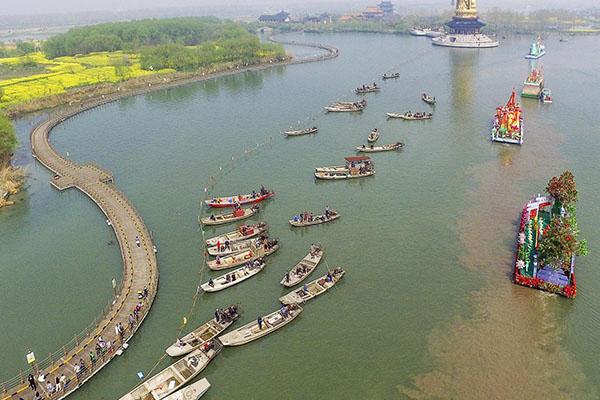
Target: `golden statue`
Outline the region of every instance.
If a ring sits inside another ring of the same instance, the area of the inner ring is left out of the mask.
[[[458,0],[456,4],[456,17],[460,18],[469,19],[477,19],[477,13],[476,0]]]

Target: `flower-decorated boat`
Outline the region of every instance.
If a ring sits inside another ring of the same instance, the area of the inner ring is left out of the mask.
[[[206,240],[205,243],[208,247],[216,246],[220,246],[220,244],[224,244],[227,242],[233,243],[239,241],[246,240],[266,232],[268,231],[268,227],[266,223],[262,222],[252,225],[248,225],[244,224],[240,226],[237,230],[213,237]]]
[[[200,347],[174,363],[152,377],[148,379],[120,398],[120,400],[161,400],[180,389],[184,386],[202,371],[222,349],[222,345],[217,340],[213,340],[206,343]]]
[[[577,226],[575,205],[577,198],[577,192],[573,175],[570,171],[566,171],[559,177],[553,177],[548,184],[546,190],[550,194],[546,196],[537,196],[528,201],[522,211],[517,239],[517,250],[515,258],[514,283],[543,290],[572,298],[576,297],[577,289],[575,274],[575,259],[577,255],[587,255],[587,242],[578,238],[579,231]]]
[[[237,207],[233,212],[220,214],[211,214],[210,216],[201,218],[200,221],[203,225],[208,225],[212,226],[225,224],[241,220],[252,217],[254,215],[259,211],[259,207],[255,205],[250,208],[242,209],[244,208]]]
[[[224,346],[236,346],[245,344],[265,336],[285,326],[295,319],[303,310],[300,306],[296,304],[282,307],[278,310],[247,324],[219,338],[221,342]]]
[[[524,131],[522,110],[520,106],[516,101],[516,93],[513,91],[506,105],[497,108],[492,122],[491,139],[493,141],[514,144],[522,144]]]
[[[525,58],[530,59],[538,59],[545,55],[546,54],[545,47],[541,42],[541,40],[540,36],[537,36],[532,42],[530,46],[529,52],[525,57]]]
[[[539,99],[544,86],[543,70],[534,67],[531,70],[526,80],[523,85],[521,96],[527,98],[532,98]]]
[[[291,287],[301,282],[316,269],[321,260],[324,255],[323,249],[319,246],[313,244],[308,254],[289,271],[285,275],[280,283],[286,287]]]
[[[195,329],[195,330],[176,340],[176,342],[166,349],[166,353],[172,357],[178,357],[189,353],[215,338],[224,331],[239,318],[239,314],[235,305],[230,305],[219,314],[219,320],[212,319]]]
[[[342,268],[338,267],[332,271],[321,277],[305,285],[301,288],[296,289],[285,295],[279,298],[280,302],[285,305],[294,304],[300,304],[312,299],[324,293],[332,287],[344,276],[345,272]]]
[[[238,195],[234,196],[222,197],[217,197],[207,200],[205,200],[205,204],[210,207],[217,208],[221,208],[236,207],[236,205],[242,206],[249,204],[255,204],[261,202],[274,196],[275,192],[265,189],[263,186],[258,193],[254,191],[250,194]]]
[[[357,146],[356,149],[359,152],[370,153],[392,151],[399,150],[405,145],[401,142],[396,142],[396,143],[377,146],[372,145],[368,146],[363,144],[362,146]]]

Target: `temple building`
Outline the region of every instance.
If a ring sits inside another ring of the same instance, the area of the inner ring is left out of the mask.
[[[440,46],[450,47],[471,48],[487,48],[496,47],[500,44],[480,32],[481,28],[486,25],[478,19],[476,0],[457,0],[456,5],[455,14],[452,19],[446,24],[450,32],[446,35],[433,39],[432,44]]]
[[[286,23],[291,21],[290,15],[289,13],[284,11],[280,11],[279,13],[272,15],[262,15],[258,18],[259,22],[270,23]]]

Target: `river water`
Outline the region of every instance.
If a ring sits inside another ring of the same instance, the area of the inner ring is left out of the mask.
[[[187,330],[210,319],[215,308],[235,302],[243,305],[242,324],[275,309],[284,291],[278,283],[285,271],[305,255],[311,243],[324,244],[328,266],[344,265],[348,273],[336,288],[309,304],[297,320],[278,332],[240,348],[226,348],[202,374],[214,385],[205,398],[317,398],[596,399],[600,394],[599,373],[600,273],[597,267],[600,230],[599,177],[597,168],[600,84],[599,43],[594,37],[573,38],[565,44],[549,37],[542,65],[556,101],[551,106],[524,100],[525,144],[517,148],[489,142],[490,119],[496,106],[507,101],[512,88],[519,90],[528,70],[528,38],[509,38],[497,49],[476,51],[433,48],[425,39],[377,34],[289,35],[293,39],[328,43],[340,48],[341,56],[331,61],[271,69],[182,86],[124,100],[81,114],[56,128],[51,138],[59,150],[77,162],[93,161],[115,173],[116,183],[137,208],[154,236],[159,249],[160,289],[152,311],[126,352],[73,396],[80,399],[115,399],[137,383],[136,372],[167,366],[162,352],[177,337],[183,316],[188,314],[198,282],[209,275],[202,268],[201,233],[196,223],[200,201],[210,176],[214,177],[214,194],[246,192],[264,184],[278,192],[260,214],[283,245],[260,275],[221,293],[201,295],[189,318]],[[94,320],[111,296],[110,280],[121,273],[119,249],[99,210],[78,191],[58,193],[47,184],[50,174],[29,157],[28,132],[45,114],[24,117],[17,125],[22,145],[16,158],[32,175],[17,204],[0,212],[1,261],[0,266],[0,379],[10,377],[24,367],[26,350],[34,350],[39,358],[57,349]],[[590,255],[577,261],[579,292],[574,302],[510,283],[516,225],[522,204],[565,168],[574,170],[580,191],[579,218],[582,236],[589,239]],[[338,164],[363,142],[372,127],[382,130],[382,143],[405,142],[402,152],[375,154],[376,177],[355,181],[315,182],[311,172],[315,166]],[[336,99],[354,99],[352,88],[398,70],[402,78],[383,82],[383,92],[368,96],[369,106],[359,115],[321,113],[322,107]],[[339,210],[343,217],[333,224],[292,231],[286,220],[299,210],[321,210],[326,205]],[[386,121],[385,112],[430,110],[419,98],[426,91],[438,99],[433,120],[425,122]],[[320,131],[315,136],[286,139],[279,132],[293,124],[319,125]],[[206,231],[210,236],[227,228]]]

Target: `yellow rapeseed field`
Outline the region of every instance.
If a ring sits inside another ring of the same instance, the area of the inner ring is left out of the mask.
[[[139,55],[118,51],[93,53],[82,56],[60,57],[51,60],[46,58],[43,53],[35,53],[20,57],[0,58],[0,63],[13,66],[28,63],[34,63],[45,68],[47,72],[28,76],[4,80],[0,81],[0,108],[28,101],[37,98],[62,93],[71,88],[108,82],[113,83],[144,75],[175,72],[169,69],[154,71],[142,70],[140,66]]]

